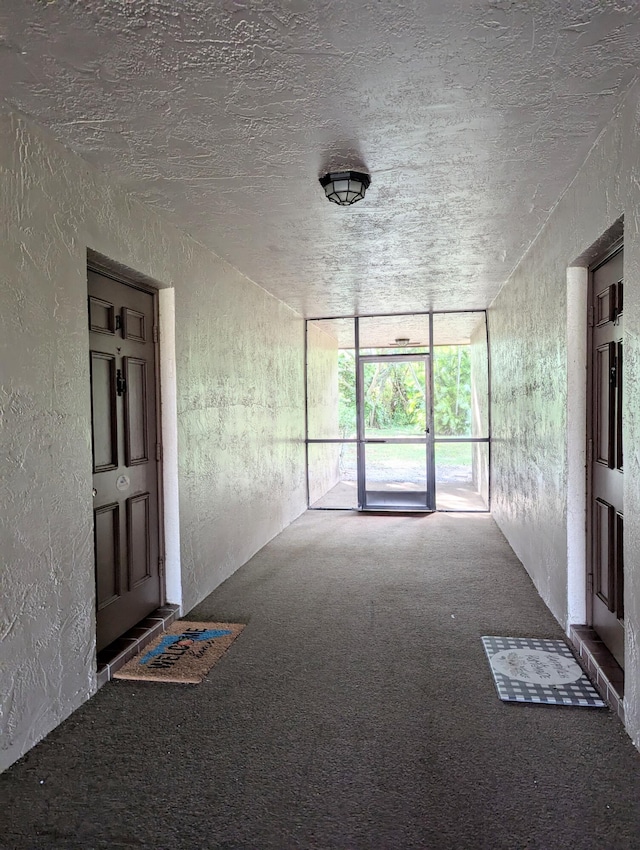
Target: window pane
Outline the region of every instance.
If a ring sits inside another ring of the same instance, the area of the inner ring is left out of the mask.
[[[434,315],[433,381],[434,393],[434,428],[436,437],[488,437],[488,372],[486,322],[485,313],[453,313]]]
[[[436,510],[484,511],[488,510],[488,443],[435,443],[436,485]]]
[[[356,437],[355,358],[354,341],[354,319],[336,319],[311,321],[307,322],[307,406],[309,439],[350,439]]]
[[[426,404],[425,387],[427,379],[427,358],[398,362],[378,360],[362,363],[364,411],[364,434],[367,439],[425,438],[426,424]]]
[[[397,443],[375,444],[366,443],[364,447],[365,457],[365,482],[367,506],[421,508],[425,508],[427,504],[427,457],[425,444],[407,444]]]
[[[372,317],[359,319],[359,343],[361,355],[420,353],[428,352],[429,346],[429,315],[409,315]]]
[[[356,462],[357,450],[355,444],[324,444],[312,443],[308,446],[309,468],[309,502],[311,508],[357,508],[357,469]]]

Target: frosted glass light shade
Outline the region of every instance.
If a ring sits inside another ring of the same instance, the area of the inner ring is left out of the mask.
[[[326,197],[332,202],[342,206],[350,205],[364,198],[365,193],[371,182],[369,174],[353,171],[329,173],[320,178],[320,182],[324,189]]]

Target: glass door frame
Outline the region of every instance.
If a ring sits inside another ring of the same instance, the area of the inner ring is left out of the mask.
[[[358,502],[361,510],[406,510],[430,512],[435,510],[435,454],[433,438],[433,411],[432,398],[429,385],[431,372],[430,353],[414,354],[365,355],[358,358],[357,367],[360,373],[357,389],[357,425],[358,441],[357,445],[358,465]],[[425,410],[426,428],[423,437],[398,437],[374,438],[366,436],[364,388],[364,366],[369,363],[390,363],[422,363],[425,375]],[[424,458],[425,468],[425,505],[397,505],[369,503],[367,495],[366,446],[379,444],[404,445],[404,444],[425,446]]]
[[[433,387],[433,373],[431,355],[431,344],[423,347],[428,350],[418,353],[401,353],[366,355],[360,355],[359,332],[359,318],[355,317],[357,444],[357,472],[358,506],[361,511],[372,510],[426,512],[435,512],[435,455],[434,432]],[[367,438],[365,433],[364,368],[366,363],[381,363],[423,362],[425,372],[425,406],[426,428],[424,437],[378,438]],[[369,504],[367,500],[366,469],[366,444],[416,444],[425,446],[425,505],[411,506],[407,505]],[[429,314],[429,344],[432,338],[432,314]]]

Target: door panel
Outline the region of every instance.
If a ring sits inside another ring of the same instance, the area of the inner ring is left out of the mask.
[[[364,446],[365,491],[367,507],[378,507],[387,506],[410,509],[415,508],[425,510],[427,506],[427,469],[425,443],[404,443],[390,440],[382,444],[367,442]]]
[[[613,362],[615,343],[605,343],[596,350],[595,383],[595,401],[596,442],[597,450],[596,461],[604,464],[611,469],[613,465],[614,434],[613,423],[615,407],[612,403],[612,392],[610,376],[611,366]]]
[[[358,404],[361,440],[360,444],[359,503],[363,509],[431,510],[435,508],[434,494],[429,486],[429,463],[433,464],[433,443],[427,424],[428,410],[428,355],[371,355],[359,358],[361,397]],[[405,422],[400,426],[391,426],[380,417],[383,408],[394,412],[394,421]]]
[[[615,516],[615,509],[600,499],[596,499],[594,508],[595,532],[595,543],[594,547],[595,561],[594,565],[595,591],[600,600],[606,605],[609,610],[613,611],[613,572],[614,542],[615,532],[614,528]]]
[[[94,473],[118,468],[118,459],[117,419],[116,396],[116,359],[114,355],[101,352],[91,351],[91,383],[93,435],[93,467]]]
[[[619,471],[623,471],[623,433],[622,429],[623,421],[623,343],[621,339],[617,344],[617,357],[616,368],[617,388],[615,425],[616,429],[616,466]]]
[[[142,582],[151,577],[150,504],[150,493],[145,493],[127,500],[127,532],[129,575],[129,590],[135,588]]]
[[[125,307],[122,310],[122,318],[123,338],[133,342],[145,343],[147,340],[147,332],[146,334],[147,322],[144,314]]]
[[[124,357],[124,372],[126,384],[126,393],[124,397],[125,411],[125,450],[126,464],[129,466],[149,462],[147,410],[148,406],[147,377],[147,361],[136,358]]]
[[[95,511],[95,537],[96,559],[97,589],[97,607],[99,611],[120,596],[120,555],[119,551],[120,535],[119,506],[116,502],[103,506]]]
[[[96,297],[89,297],[90,330],[94,332],[111,334],[115,334],[115,309],[113,304]]]
[[[610,285],[606,285],[603,289],[595,293],[595,320],[598,327],[606,324],[612,320],[611,313],[613,306],[615,302],[613,293]]]
[[[616,512],[616,539],[615,562],[615,592],[616,596],[615,603],[615,609],[619,618],[624,621],[624,565],[624,528],[623,517],[622,513]]]
[[[152,332],[155,306],[152,294],[90,270],[88,274],[94,475],[95,549],[97,600],[97,650],[112,642],[161,604],[163,595],[160,566],[158,489],[156,399],[156,355]]]
[[[588,599],[593,627],[621,666],[624,666],[624,619],[623,496],[623,419],[622,398],[623,298],[622,293],[623,255],[621,250],[593,271],[592,278],[592,306],[593,324],[591,348],[590,382],[591,390],[590,432],[594,448],[590,464],[590,513],[591,593]]]

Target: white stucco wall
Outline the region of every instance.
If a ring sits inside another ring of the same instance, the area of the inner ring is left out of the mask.
[[[532,246],[509,279],[489,311],[492,379],[492,484],[494,517],[531,575],[541,595],[563,626],[568,626],[567,557],[567,527],[568,457],[575,449],[567,438],[568,407],[584,403],[583,376],[570,365],[574,355],[572,338],[567,339],[567,268],[577,263],[587,265],[597,249],[600,238],[624,214],[625,262],[625,361],[624,365],[625,519],[625,607],[626,611],[625,706],[627,728],[636,745],[640,746],[640,223],[640,86],[630,91]],[[583,348],[582,327],[576,340],[576,347]],[[575,318],[570,310],[569,323],[575,328]]]
[[[0,769],[5,768],[88,698],[95,691],[94,590],[90,408],[88,357],[86,259],[88,247],[157,281],[160,287],[175,287],[175,373],[182,584],[180,590],[186,612],[306,508],[304,456],[304,323],[299,316],[150,210],[107,183],[98,173],[19,117],[2,111],[0,115],[0,515]]]
[[[470,338],[472,427],[472,436],[486,438],[489,434],[489,428],[488,363],[487,340],[485,316],[483,316],[472,332]],[[487,507],[489,503],[489,453],[487,444],[472,444],[472,464],[473,484],[482,497]]]

